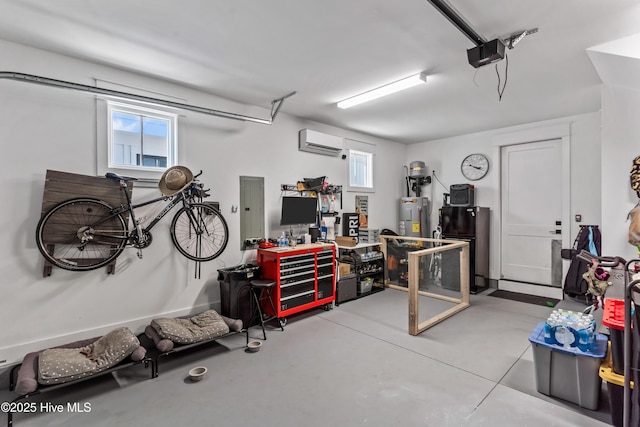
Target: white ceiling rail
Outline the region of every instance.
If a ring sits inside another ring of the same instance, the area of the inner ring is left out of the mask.
[[[123,98],[166,106],[229,119],[252,122],[262,124],[271,125],[275,119],[285,99],[295,94],[295,91],[288,94],[281,98],[272,101],[271,108],[270,119],[264,119],[202,107],[139,95],[108,89],[44,77],[21,73],[14,72],[0,71],[0,79],[6,79],[43,85],[76,90],[92,93]]]

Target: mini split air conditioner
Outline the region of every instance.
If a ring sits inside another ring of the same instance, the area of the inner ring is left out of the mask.
[[[343,138],[307,129],[303,129],[299,131],[299,150],[314,153],[332,156],[338,156],[341,152],[343,148],[344,142]]]

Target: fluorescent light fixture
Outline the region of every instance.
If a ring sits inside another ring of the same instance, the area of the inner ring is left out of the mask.
[[[403,90],[426,82],[426,73],[420,73],[397,81],[363,93],[343,100],[337,103],[337,107],[344,109],[348,108]]]

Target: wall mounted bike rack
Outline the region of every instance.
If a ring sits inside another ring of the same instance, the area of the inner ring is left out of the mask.
[[[198,113],[236,120],[245,121],[268,125],[273,123],[285,99],[297,93],[294,91],[278,99],[272,101],[271,108],[270,119],[264,119],[202,107],[134,94],[108,89],[39,76],[21,73],[4,71],[0,71],[0,79],[6,79],[55,87],[75,90],[104,95],[117,97],[161,105],[184,110],[193,111]]]
[[[118,184],[111,180],[105,178],[51,170],[47,170],[46,174],[41,213],[43,214],[56,204],[70,198],[86,196],[100,199],[108,203],[112,206],[119,206],[126,203],[126,199]],[[43,276],[46,278],[52,274],[53,265],[46,260],[44,261]],[[115,274],[116,259],[105,267],[107,274]],[[53,253],[55,244],[48,244],[47,249],[49,253]],[[133,189],[133,183],[128,181],[128,191],[131,196]],[[128,214],[125,219],[129,221]]]

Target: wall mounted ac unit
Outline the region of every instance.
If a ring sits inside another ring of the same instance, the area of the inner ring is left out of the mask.
[[[322,133],[308,129],[303,129],[299,131],[299,150],[314,153],[332,156],[338,156],[342,151],[344,143],[344,138]]]

